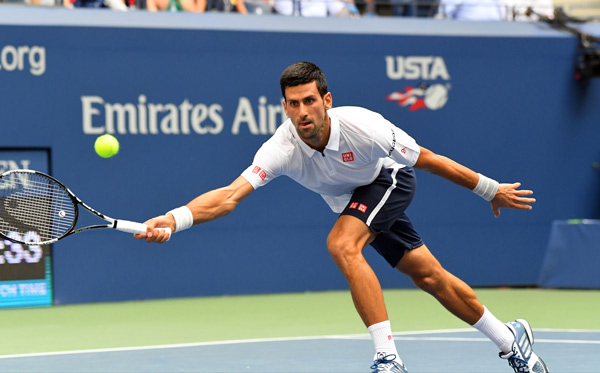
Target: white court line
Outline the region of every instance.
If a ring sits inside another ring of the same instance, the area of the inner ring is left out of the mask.
[[[370,335],[363,333],[361,334],[335,335],[323,336],[290,337],[274,338],[246,339],[190,343],[161,345],[141,346],[113,348],[78,350],[32,353],[4,355],[0,355],[0,359],[16,358],[23,357],[37,357],[76,354],[95,353],[145,350],[196,347],[235,344],[274,342],[297,341],[307,340],[330,339],[370,339]],[[393,333],[396,335],[403,335],[407,334],[411,335],[418,334],[447,333],[471,331],[477,331],[469,329],[445,329],[443,330],[436,330],[404,332]]]
[[[231,340],[222,341],[204,342],[189,343],[162,345],[141,346],[113,348],[78,350],[48,352],[4,355],[0,355],[0,359],[27,357],[33,357],[50,356],[78,354],[114,352],[129,351],[137,351],[159,349],[168,349],[194,347],[210,346],[236,344],[272,342],[277,342],[310,340],[327,338],[327,336],[323,337],[297,337],[275,338],[253,339]]]
[[[489,342],[489,339],[485,338],[469,337],[471,338],[459,337],[410,337],[410,335],[445,334],[443,333],[471,332],[479,334],[479,332],[472,328],[467,329],[451,329],[409,332],[394,332],[393,335],[395,340],[415,341],[439,341],[462,342]],[[583,340],[561,339],[553,339],[535,338],[535,343],[553,343],[576,344],[600,344],[600,340]],[[535,331],[566,333],[600,333],[600,330],[588,330],[566,329],[535,329]],[[355,335],[335,336],[325,337],[323,338],[342,339],[370,339],[370,335],[366,334],[359,334]]]
[[[583,330],[575,329],[558,329],[538,328],[533,328],[534,331],[553,332],[564,332],[585,333],[600,333],[600,329],[596,330],[592,329],[581,329]]]
[[[247,339],[205,342],[159,345],[111,348],[46,352],[4,355],[0,355],[0,359],[55,356],[96,353],[153,350],[154,349],[168,349],[209,346],[256,343],[296,341],[327,339],[370,339],[369,334],[352,334],[348,335],[311,336],[301,337],[293,337],[271,338]],[[410,337],[410,335],[446,334],[458,332],[478,332],[471,328],[469,329],[452,329],[398,332],[393,333],[396,340],[429,341],[479,342],[490,342],[485,338],[433,337]],[[535,339],[536,343],[591,344],[600,344],[600,340],[571,340],[549,339]],[[553,332],[600,332],[592,330],[572,330],[550,329],[535,329],[540,331]]]
[[[411,341],[439,341],[462,342],[490,342],[490,340],[486,338],[467,338],[445,337],[398,337],[394,340]],[[600,340],[573,340],[551,339],[540,339],[536,338],[535,341],[536,344],[541,343],[548,343],[571,344],[600,344]]]

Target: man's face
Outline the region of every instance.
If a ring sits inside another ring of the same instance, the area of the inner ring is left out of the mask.
[[[296,86],[285,88],[285,99],[283,103],[285,111],[290,118],[297,131],[298,135],[310,146],[314,148],[319,148],[327,144],[329,133],[329,118],[326,111],[331,108],[332,102],[331,94],[327,93],[324,97],[321,97],[317,88],[316,82],[313,82]]]

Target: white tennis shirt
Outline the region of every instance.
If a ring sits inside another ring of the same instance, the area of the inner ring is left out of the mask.
[[[289,118],[277,129],[273,136],[262,145],[255,155],[252,165],[241,174],[256,190],[278,176],[286,175],[308,189],[320,194],[334,212],[339,213],[345,208],[355,188],[369,184],[378,176],[382,167],[402,167],[414,165],[418,159],[420,148],[414,139],[379,114],[361,107],[338,107],[327,111],[331,121],[330,139],[323,153],[314,150],[301,140]]]

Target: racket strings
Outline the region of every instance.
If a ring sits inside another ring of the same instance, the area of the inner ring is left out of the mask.
[[[64,187],[44,175],[28,173],[15,173],[9,180],[0,180],[0,230],[8,236],[16,234],[24,238],[28,235],[37,234],[39,238],[29,237],[33,241],[47,241],[61,237],[70,230],[76,218],[76,208],[69,194]]]

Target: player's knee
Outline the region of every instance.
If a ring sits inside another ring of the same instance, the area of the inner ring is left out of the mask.
[[[443,288],[445,281],[443,274],[443,270],[435,270],[424,273],[421,273],[413,275],[412,279],[416,286],[426,292],[431,294],[435,294]]]
[[[333,237],[330,235],[327,240],[327,246],[329,253],[334,260],[337,258],[342,257],[347,254],[346,245],[343,241],[342,239],[337,238]]]
[[[340,237],[335,237],[330,235],[327,240],[327,247],[330,255],[334,261],[338,266],[344,266],[346,265],[356,258],[358,252],[359,254],[361,249],[357,249],[355,243],[349,241]]]

